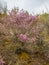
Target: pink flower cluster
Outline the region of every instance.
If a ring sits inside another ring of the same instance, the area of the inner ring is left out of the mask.
[[[26,40],[30,43],[32,43],[36,41],[36,37],[31,37],[33,38],[29,38]]]
[[[39,21],[37,20],[38,19],[38,16],[35,16],[35,15],[34,16],[25,11],[22,10],[21,11],[18,11],[19,10],[13,9],[10,13],[9,16],[6,17],[4,20],[4,21],[3,20],[4,24],[3,25],[5,26],[3,28],[5,27],[6,30],[7,30],[8,33],[11,32],[12,30],[13,34],[17,34],[18,36],[19,41],[21,41],[21,42],[29,42],[31,43],[37,40],[36,39],[38,37],[38,33],[39,33],[39,28],[37,27],[37,22],[36,21]],[[28,35],[26,35],[26,32]],[[0,26],[1,28],[2,26]],[[20,33],[22,33],[20,34]],[[1,25],[1,24],[0,24]]]
[[[36,37],[31,37],[31,38],[24,34],[20,34],[19,36],[19,40],[22,42],[27,42],[31,43],[36,41]]]
[[[5,64],[5,60],[4,62],[1,56],[0,57],[0,65],[4,65]]]
[[[20,34],[19,39],[19,40],[23,42],[26,41],[27,37],[28,36],[24,34]]]

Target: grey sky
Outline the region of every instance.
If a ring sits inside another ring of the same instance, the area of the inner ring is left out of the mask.
[[[41,13],[43,10],[47,12],[49,11],[49,0],[3,0],[5,1],[7,2],[8,9],[11,9],[15,6],[20,8],[18,9],[23,9],[29,11],[27,12],[34,13],[32,12],[37,13]],[[2,2],[4,1],[2,0]],[[1,1],[1,0],[0,0],[0,1]]]

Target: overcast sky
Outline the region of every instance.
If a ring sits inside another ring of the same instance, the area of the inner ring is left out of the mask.
[[[44,11],[49,12],[49,0],[4,0],[4,1],[8,2],[7,3],[8,9],[11,9],[15,6],[20,8],[18,9],[23,9],[29,11],[27,12],[33,13],[34,11],[35,15],[37,13],[41,13],[44,9]],[[4,2],[3,1],[3,0],[1,0],[0,1]]]

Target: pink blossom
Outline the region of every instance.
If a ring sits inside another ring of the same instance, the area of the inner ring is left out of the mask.
[[[27,38],[28,42],[32,43],[36,41],[36,37],[31,37],[33,38]]]
[[[2,65],[6,64],[5,63],[0,55],[0,64]]]
[[[36,16],[32,16],[34,21],[37,21],[38,17]]]
[[[24,34],[20,34],[19,39],[19,40],[23,42],[26,41],[27,37],[28,36]]]

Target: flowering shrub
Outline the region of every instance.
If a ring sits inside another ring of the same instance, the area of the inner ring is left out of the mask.
[[[6,29],[7,29],[7,33],[12,35],[15,34],[13,35],[18,34],[15,36],[18,36],[18,39],[23,42],[25,42],[26,41],[27,43],[27,40],[30,40],[31,43],[31,39],[33,43],[33,40],[35,41],[35,40],[38,36],[39,30],[37,26],[38,17],[36,16],[34,16],[25,11],[21,10],[22,11],[17,11],[15,8],[11,10],[11,12],[9,12],[9,15],[3,19],[3,24]],[[33,38],[34,38],[34,39],[33,39]],[[29,41],[28,41],[28,42],[29,42]]]
[[[46,62],[48,60],[49,63],[49,22],[48,21],[49,21],[49,19],[48,16],[46,14],[44,15],[45,17],[43,17],[42,15],[38,16],[37,15],[32,15],[28,13],[27,11],[21,10],[19,11],[19,9],[16,9],[16,8],[13,9],[9,12],[9,15],[7,14],[4,16],[3,15],[0,15],[0,54],[3,54],[5,56],[6,59],[5,60],[6,60],[6,63],[7,65],[17,65],[17,61],[16,60],[19,55],[17,56],[15,55],[15,51],[18,47],[22,47],[22,50],[20,49],[18,50],[18,52],[22,53],[22,54],[19,54],[22,55],[22,58],[24,58],[23,54],[24,55],[24,53],[26,54],[26,59],[28,54],[30,58],[31,57],[31,59],[29,58],[30,60],[32,60],[32,56],[35,56],[33,57],[34,58],[33,60],[35,59],[34,57],[38,57],[38,56],[36,56],[37,55],[39,54],[40,59],[41,60],[39,64],[42,62],[42,63],[44,63],[45,60],[44,60],[44,57],[46,59]],[[3,60],[2,57],[0,57],[0,63],[1,65],[4,65],[5,62]],[[36,60],[34,61],[36,65],[38,65],[38,63],[35,62],[38,61],[39,62],[39,60],[37,60],[37,59],[39,59],[39,58],[36,58]],[[46,65],[46,64],[41,64],[41,65]],[[32,63],[32,65],[35,65]],[[24,51],[24,53],[22,53]],[[32,54],[31,56],[30,54]],[[29,61],[27,60],[27,62]],[[42,61],[43,59],[44,61]],[[16,61],[16,64],[15,61]],[[7,56],[7,55],[9,55]],[[9,60],[9,59],[11,59]],[[9,61],[11,61],[9,62]],[[8,63],[10,63],[8,64]],[[21,57],[21,56],[20,56]],[[14,60],[15,59],[15,60]],[[21,60],[22,60],[22,59]],[[21,61],[20,61],[21,62]],[[18,63],[19,64],[19,63]],[[24,63],[25,64],[25,63]],[[49,64],[48,65],[49,65]]]

